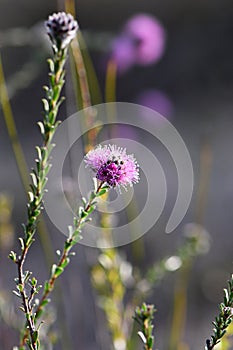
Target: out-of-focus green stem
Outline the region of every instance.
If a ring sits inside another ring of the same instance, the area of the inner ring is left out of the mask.
[[[200,157],[200,166],[199,185],[197,191],[197,195],[195,213],[195,221],[200,224],[202,225],[204,221],[205,210],[207,202],[210,177],[212,164],[212,154],[211,147],[208,140],[204,139],[202,142],[201,146]]]
[[[27,192],[29,189],[29,178],[27,170],[27,166],[22,148],[18,138],[18,134],[17,132],[11,107],[9,100],[8,94],[5,81],[1,56],[0,57],[0,100],[3,112],[3,114],[7,129],[12,146],[15,158],[22,182],[25,189]]]
[[[188,261],[184,267],[179,270],[179,276],[176,282],[175,290],[174,295],[174,306],[170,340],[169,343],[169,350],[174,350],[179,349],[182,342],[183,332],[184,331],[187,308],[187,290],[189,277],[192,266],[191,261]],[[208,192],[208,188],[211,168],[212,160],[212,156],[210,146],[206,140],[201,144],[200,159],[200,168],[199,183],[197,193],[196,207],[195,214],[195,222],[201,225],[203,225],[205,211]],[[197,226],[197,230],[198,230],[200,226]]]
[[[108,62],[106,75],[105,90],[105,101],[108,102],[115,102],[116,100],[116,81],[117,67],[114,61],[112,60],[111,60]]]
[[[179,274],[175,284],[173,314],[171,332],[169,340],[170,344],[169,345],[169,350],[176,350],[181,348],[181,344],[183,335],[183,331],[185,326],[186,317],[187,301],[187,288],[189,276],[190,268],[190,264],[186,265],[179,272]]]

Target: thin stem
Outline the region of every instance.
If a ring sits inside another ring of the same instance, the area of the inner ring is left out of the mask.
[[[88,216],[90,215],[94,208],[96,198],[103,194],[107,191],[107,187],[104,186],[104,182],[100,182],[96,190],[91,193],[89,200],[81,211],[79,212],[78,219],[75,220],[74,229],[72,233],[65,243],[61,255],[59,262],[55,265],[53,265],[51,275],[48,281],[45,282],[44,291],[39,303],[39,304],[34,312],[34,324],[36,325],[37,321],[41,316],[43,314],[45,305],[49,302],[48,297],[54,288],[55,283],[58,277],[63,273],[65,268],[69,263],[69,258],[70,252],[73,246],[79,242],[81,229],[87,220]],[[30,331],[30,330],[25,329],[25,331],[22,339],[21,346],[24,345]]]
[[[108,102],[116,102],[116,79],[117,67],[114,61],[110,59],[107,65],[106,79],[105,84],[105,101]]]
[[[9,136],[13,151],[16,163],[23,186],[26,193],[28,192],[30,180],[28,174],[28,169],[25,158],[23,150],[21,146],[11,106],[6,84],[2,63],[1,56],[0,57],[0,101],[7,130]],[[42,216],[38,225],[38,232],[48,266],[52,265],[51,264],[51,258],[53,255],[52,245],[47,229],[47,228],[44,220]]]
[[[66,58],[67,49],[62,49],[54,53],[54,59],[49,61],[50,67],[50,88],[46,87],[46,99],[44,99],[44,109],[45,111],[43,123],[40,123],[40,127],[43,138],[43,144],[41,147],[37,147],[38,156],[36,170],[33,170],[31,175],[32,177],[31,192],[29,192],[28,215],[27,222],[24,228],[25,237],[21,241],[21,247],[22,251],[20,256],[16,259],[11,254],[10,257],[18,264],[18,279],[17,288],[21,296],[24,311],[26,318],[26,325],[29,329],[30,337],[29,343],[33,350],[37,350],[37,334],[35,326],[35,319],[32,307],[30,306],[32,299],[26,295],[26,285],[27,281],[25,277],[24,269],[24,265],[29,248],[33,242],[41,209],[45,186],[47,182],[47,177],[50,167],[50,161],[49,159],[52,148],[52,141],[54,133],[58,125],[56,118],[61,101],[60,96],[61,90],[64,84],[64,66]],[[21,340],[21,346],[24,346],[25,342],[28,338],[24,337]]]
[[[27,174],[27,166],[21,145],[18,138],[18,135],[10,103],[9,104],[9,99],[5,81],[4,73],[3,69],[1,55],[0,58],[0,102],[2,107],[3,113],[3,117],[4,117],[7,129],[12,146],[16,162],[19,172],[21,180],[25,189],[28,190],[29,188],[28,184],[29,182],[29,178]]]
[[[72,42],[71,45],[72,52],[79,83],[81,98],[81,108],[84,109],[85,121],[80,121],[84,124],[81,125],[82,129],[84,129],[83,125],[90,128],[94,125],[95,117],[95,113],[93,107],[92,109],[92,104],[90,91],[87,74],[83,58],[78,39]],[[88,131],[87,135],[87,139],[85,143],[85,152],[89,151],[90,148],[95,144],[98,132],[98,128],[93,128]]]
[[[72,50],[77,69],[78,75],[79,75],[80,85],[81,95],[84,109],[91,106],[92,105],[88,82],[87,75],[84,63],[79,45],[79,44],[78,40],[74,40],[71,45]]]
[[[37,315],[39,314],[42,308],[42,306],[45,300],[48,296],[51,291],[53,290],[55,282],[59,275],[58,275],[54,272],[51,276],[48,282],[48,286],[49,286],[42,296],[40,303],[37,308],[36,313],[36,318],[38,317]],[[63,251],[60,259],[57,265],[58,268],[62,267],[69,254],[70,251],[73,245],[74,239],[75,241],[75,236],[73,236],[67,240],[64,245]],[[99,193],[104,183],[102,181],[99,185],[93,198],[90,198],[87,204],[84,209],[84,212],[88,213],[95,200]],[[75,226],[75,231],[79,231],[83,223],[84,218],[80,217],[77,222]]]
[[[37,348],[37,346],[35,342],[34,341],[34,336],[35,326],[33,320],[31,316],[31,312],[30,303],[25,291],[24,286],[24,282],[23,277],[24,275],[23,270],[23,266],[27,252],[28,248],[27,250],[25,249],[20,261],[21,263],[18,262],[18,271],[19,281],[19,285],[23,286],[21,293],[21,296],[25,314],[27,321],[27,322],[29,329],[31,340],[31,345],[33,349],[34,350],[38,349]]]

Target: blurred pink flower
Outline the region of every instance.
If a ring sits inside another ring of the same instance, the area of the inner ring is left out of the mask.
[[[174,111],[174,107],[171,101],[168,96],[164,93],[158,90],[154,89],[150,89],[142,92],[137,98],[136,102],[139,104],[152,109],[159,113],[168,119],[171,119],[173,115]]]
[[[117,67],[120,72],[124,72],[128,70],[135,62],[135,46],[133,41],[128,37],[124,35],[122,35],[113,40],[112,45],[112,57],[113,61],[117,64]]]
[[[136,43],[136,55],[135,59],[136,63],[143,65],[151,64],[157,62],[161,57],[164,52],[165,46],[165,31],[161,24],[155,17],[144,14],[140,14],[131,18],[127,23],[124,30],[127,35],[133,39]]]
[[[140,14],[134,16],[127,21],[121,33],[112,43],[112,55],[111,57],[116,63],[120,72],[123,72],[130,68],[133,64],[146,65],[157,62],[163,55],[165,47],[166,36],[165,31],[162,25],[155,17],[145,14]]]

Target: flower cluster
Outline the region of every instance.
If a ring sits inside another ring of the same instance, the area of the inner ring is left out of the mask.
[[[79,26],[76,20],[75,21],[73,17],[71,14],[67,14],[64,12],[57,12],[47,18],[49,19],[45,22],[45,26],[50,39],[55,47],[63,49],[66,48],[75,36]]]
[[[139,180],[139,168],[138,164],[133,155],[126,155],[126,149],[124,149],[115,145],[99,145],[93,150],[89,151],[85,157],[85,162],[95,173],[98,180],[107,184],[111,187],[121,186],[125,187],[128,185],[132,186],[133,183],[137,183]]]

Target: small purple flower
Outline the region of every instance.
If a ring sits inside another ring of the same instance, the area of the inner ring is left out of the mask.
[[[79,26],[76,20],[75,21],[73,17],[71,14],[67,14],[64,12],[59,12],[57,13],[53,13],[55,14],[49,16],[47,21],[45,22],[45,26],[50,39],[53,44],[58,49],[62,49],[66,48],[75,36]]]
[[[131,186],[139,181],[139,167],[136,160],[133,155],[126,155],[126,149],[124,149],[115,145],[98,145],[95,149],[88,152],[85,157],[85,161],[88,166],[95,172],[96,178],[102,182],[107,183],[111,187],[121,186],[125,187],[129,184]]]
[[[116,63],[120,72],[124,72],[135,64],[144,65],[155,63],[162,57],[165,47],[166,36],[164,28],[156,18],[152,16],[144,14],[140,14],[134,16],[128,20],[121,33],[112,43],[111,51],[112,51],[111,57]]]

